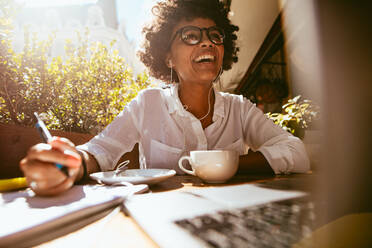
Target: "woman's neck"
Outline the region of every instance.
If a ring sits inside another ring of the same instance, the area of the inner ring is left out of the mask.
[[[194,115],[197,119],[206,119],[209,115],[213,116],[214,94],[212,87],[212,83],[206,85],[200,84],[196,84],[180,83],[178,90],[179,98],[185,109]],[[207,118],[210,119],[212,118]]]

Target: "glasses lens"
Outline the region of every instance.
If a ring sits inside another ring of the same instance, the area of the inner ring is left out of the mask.
[[[211,41],[215,44],[222,44],[224,39],[224,35],[223,30],[216,27],[215,27],[208,29],[208,35]]]
[[[183,41],[188,44],[192,45],[196,44],[200,42],[201,34],[201,32],[199,28],[195,27],[187,27],[182,30],[182,36],[181,36]]]

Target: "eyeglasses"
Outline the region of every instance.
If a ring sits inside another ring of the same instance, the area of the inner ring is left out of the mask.
[[[178,34],[180,33],[181,40],[186,44],[189,45],[195,45],[200,43],[202,39],[202,34],[205,29],[207,36],[212,43],[216,45],[222,45],[225,37],[224,31],[220,28],[216,26],[211,27],[207,28],[201,28],[194,26],[186,26],[176,31],[175,35],[174,35],[169,44],[169,46],[172,44]]]

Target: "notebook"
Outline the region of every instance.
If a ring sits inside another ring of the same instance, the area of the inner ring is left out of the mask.
[[[148,185],[137,185],[128,187],[122,186],[118,187],[114,187],[98,185],[79,185],[72,188],[63,194],[52,197],[38,197],[29,189],[22,191],[6,193],[0,194],[0,218],[1,222],[0,229],[0,247],[28,247],[55,237],[57,235],[63,233],[63,229],[68,231],[75,230],[71,227],[87,224],[106,214],[116,206],[120,205],[127,196],[148,190]]]
[[[265,247],[258,235],[252,231],[257,230],[263,233],[270,231],[277,232],[281,225],[288,225],[284,227],[302,231],[299,236],[306,235],[306,227],[302,228],[305,224],[309,230],[313,207],[310,202],[304,201],[305,209],[301,205],[300,201],[295,204],[285,202],[291,199],[303,199],[308,194],[298,191],[280,190],[265,188],[258,185],[246,184],[248,185],[227,186],[190,190],[159,193],[133,196],[125,201],[125,211],[132,216],[148,235],[161,247],[237,247]],[[268,235],[280,241],[284,239],[289,243],[294,243],[299,239],[298,235],[286,236],[282,231],[283,235]],[[273,225],[265,223],[265,219],[277,223]],[[233,229],[241,234],[228,234]],[[307,217],[303,220],[304,211]],[[256,244],[252,241],[256,236]],[[286,243],[283,247],[289,247]]]

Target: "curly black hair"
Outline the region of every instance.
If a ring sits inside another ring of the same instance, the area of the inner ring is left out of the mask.
[[[168,45],[174,28],[181,20],[192,20],[196,18],[205,18],[213,20],[217,26],[223,29],[225,33],[224,46],[224,55],[222,69],[227,70],[231,69],[233,63],[238,61],[237,53],[239,49],[236,45],[237,35],[234,33],[239,30],[238,26],[233,25],[228,18],[228,11],[223,4],[218,0],[166,0],[157,3],[152,9],[155,18],[151,24],[143,28],[142,32],[144,36],[144,42],[141,49],[138,53],[139,58],[147,67],[151,76],[168,83],[171,82],[170,71],[165,62],[165,58],[169,48]],[[175,81],[178,81],[177,75],[173,75]]]

